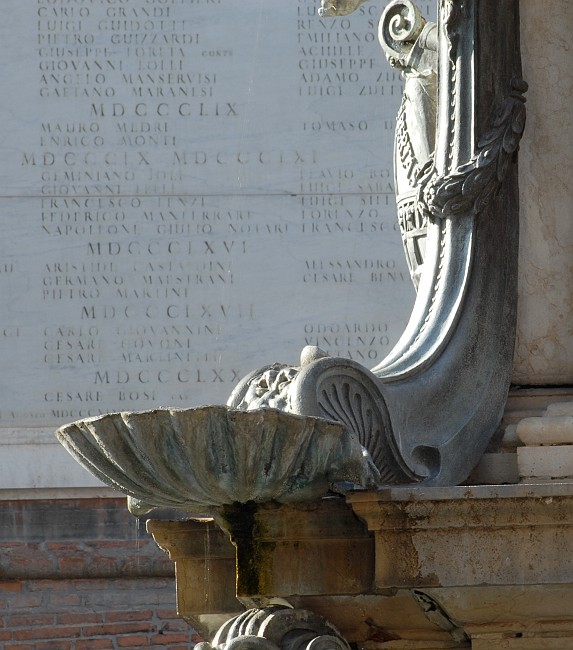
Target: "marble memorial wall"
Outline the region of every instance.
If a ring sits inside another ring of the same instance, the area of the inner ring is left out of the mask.
[[[255,367],[275,361],[296,363],[306,343],[373,367],[389,352],[406,323],[414,297],[397,229],[392,166],[393,129],[402,86],[399,76],[387,66],[375,36],[382,4],[366,2],[355,15],[336,20],[319,19],[314,1],[293,0],[288,2],[213,0],[4,0],[0,43],[5,64],[0,70],[0,211],[2,226],[0,267],[1,327],[0,426],[4,432],[52,428],[70,420],[110,411],[224,402],[238,379]]]

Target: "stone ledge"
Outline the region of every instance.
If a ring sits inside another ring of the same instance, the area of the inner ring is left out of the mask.
[[[278,601],[318,613],[333,623],[349,641],[360,643],[361,647],[435,650],[468,647],[467,641],[455,640],[451,631],[461,632],[480,648],[505,648],[531,650],[529,632],[544,635],[551,650],[568,647],[558,644],[573,637],[573,483],[547,483],[497,486],[467,486],[448,488],[408,487],[383,489],[376,492],[353,492],[347,497],[295,505],[263,504],[251,511],[251,525],[231,533],[238,548],[237,579],[240,590],[236,601],[234,548],[223,532],[203,522],[154,522],[149,525],[165,537],[155,537],[176,562],[179,613],[202,630],[212,631],[241,606],[262,606]],[[435,602],[439,617],[423,606],[423,602]]]
[[[542,417],[525,418],[516,425],[516,433],[525,445],[556,445],[573,444],[573,416],[569,415],[552,416],[546,415]]]
[[[539,478],[556,479],[573,477],[573,445],[567,445],[543,446],[530,446],[519,448],[517,451],[519,472],[522,477],[527,478]]]
[[[39,501],[43,500],[58,501],[74,499],[114,499],[121,498],[125,499],[125,495],[113,489],[102,484],[101,487],[68,487],[28,488],[0,489],[0,502],[11,501]]]
[[[532,417],[541,416],[548,408],[550,404],[566,403],[570,403],[573,398],[573,389],[568,387],[558,388],[545,388],[541,387],[533,388],[522,388],[515,386],[510,389],[501,427],[505,429],[509,425],[516,424],[521,420],[527,417]]]
[[[553,484],[539,483],[534,484],[498,485],[474,485],[446,487],[428,487],[421,485],[384,487],[376,491],[368,491],[362,490],[349,493],[347,500],[352,505],[359,502],[370,502],[374,501],[387,502],[418,501],[463,501],[483,499],[532,498],[539,498],[551,496],[564,496],[573,498],[573,490],[570,484],[557,482]]]
[[[347,498],[355,511],[375,534],[375,589],[493,585],[565,584],[573,582],[573,484],[552,483],[519,485],[442,488],[390,488],[376,492],[355,492]]]

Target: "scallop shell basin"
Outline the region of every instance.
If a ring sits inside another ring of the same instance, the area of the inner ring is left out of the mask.
[[[208,406],[190,409],[165,409],[141,412],[114,413],[81,420],[61,427],[56,433],[60,442],[76,460],[104,483],[130,496],[130,509],[138,515],[155,507],[171,507],[197,513],[212,513],[225,504],[270,501],[288,502],[318,498],[327,493],[331,483],[346,481],[372,488],[376,483],[376,471],[367,453],[342,424],[319,418],[300,416],[273,409],[246,411],[220,406]]]

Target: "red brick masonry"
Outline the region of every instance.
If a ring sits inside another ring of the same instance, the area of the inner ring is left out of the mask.
[[[188,624],[176,615],[173,564],[146,533],[142,524],[127,512],[124,499],[80,499],[55,501],[0,501],[0,648],[7,650],[118,650],[127,648],[188,649],[200,640]]]

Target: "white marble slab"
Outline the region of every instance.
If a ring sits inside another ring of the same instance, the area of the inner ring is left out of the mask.
[[[0,278],[2,321],[0,329],[0,428],[49,427],[98,412],[223,402],[241,375],[273,360],[296,363],[303,345],[312,344],[373,367],[386,355],[406,324],[414,296],[397,230],[393,192],[392,149],[394,119],[400,98],[401,80],[386,64],[376,39],[376,26],[383,6],[368,2],[355,14],[341,20],[320,20],[311,1],[285,3],[226,0],[126,0],[122,2],[45,0],[5,0],[0,40],[6,64],[0,71],[0,216],[2,223]]]
[[[517,334],[513,382],[525,386],[571,386],[573,382],[573,292],[572,288],[573,266],[573,213],[572,202],[573,154],[573,113],[571,109],[571,96],[573,89],[573,74],[572,57],[567,45],[573,26],[573,4],[562,0],[552,7],[560,19],[553,21],[543,5],[533,0],[520,2],[523,76],[529,84],[527,95],[527,125],[519,152],[520,198],[520,236]],[[545,55],[539,56],[540,46]]]

